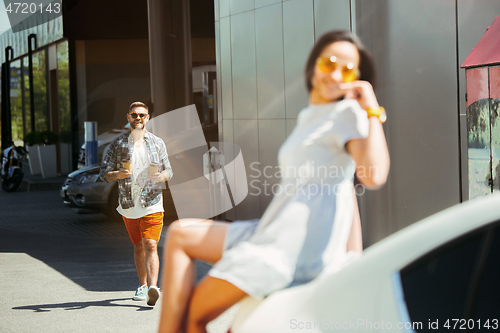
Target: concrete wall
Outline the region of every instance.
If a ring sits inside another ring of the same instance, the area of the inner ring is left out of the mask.
[[[381,105],[387,106],[390,121],[385,126],[391,157],[391,171],[388,183],[383,189],[361,198],[366,243],[370,244],[416,221],[468,198],[464,72],[459,66],[481,37],[493,20],[500,12],[500,3],[496,1],[479,1],[473,5],[468,1],[440,0],[399,1],[395,0],[358,1],[356,6],[357,32],[373,53],[380,68],[378,72],[380,84],[377,91]]]
[[[455,0],[390,1],[360,1],[357,8],[358,24],[357,32],[373,52],[380,67],[378,72],[380,85],[377,91],[381,105],[387,108],[390,120],[385,127],[392,161],[389,181],[383,190],[363,198],[363,218],[367,221],[365,231],[370,241],[375,241],[409,224],[440,210],[460,202],[460,188],[457,75]]]
[[[367,193],[360,197],[365,246],[369,245],[412,223],[441,210],[468,199],[464,72],[459,66],[500,11],[500,2],[493,0],[474,2],[463,0],[257,0],[247,1],[227,0],[215,0],[215,15],[219,110],[222,115],[220,130],[224,141],[236,142],[242,149],[247,169],[250,195],[228,216],[231,220],[260,217],[273,196],[258,193],[257,187],[264,193],[264,179],[271,185],[279,181],[275,178],[269,179],[261,174],[265,166],[276,167],[278,149],[295,125],[297,114],[308,102],[302,74],[306,57],[314,42],[324,31],[332,29],[350,29],[356,32],[372,52],[376,62],[379,76],[377,92],[380,102],[388,111],[389,121],[384,125],[391,155],[391,171],[387,185],[379,191]]]
[[[275,167],[278,148],[295,125],[297,113],[308,103],[302,73],[306,57],[314,42],[324,31],[337,28],[351,29],[359,35],[374,55],[379,76],[377,92],[381,105],[387,108],[389,119],[385,126],[391,157],[391,171],[387,185],[381,190],[365,194],[360,198],[365,245],[369,245],[418,220],[467,199],[467,191],[462,184],[467,184],[465,133],[464,73],[459,66],[493,20],[500,12],[500,1],[486,0],[478,2],[447,0],[255,0],[249,1],[215,0],[216,47],[221,121],[221,133],[224,141],[234,142],[242,148],[250,184],[260,174],[259,182],[253,182],[249,189],[250,195],[229,216],[232,220],[260,217],[270,201],[271,195],[258,194],[257,183],[263,193],[264,179],[271,185],[277,182],[277,178],[269,179],[261,174],[265,166]]]
[[[235,1],[215,0],[216,47],[219,91],[219,112],[222,116],[220,130],[224,141],[234,142],[242,148],[249,184],[249,195],[236,209],[228,213],[228,219],[243,219],[260,217],[272,198],[272,186],[280,181],[274,176],[276,172],[278,149],[294,127],[297,115],[302,108],[307,105],[307,95],[302,74],[306,57],[317,36],[332,27],[349,29],[351,25],[349,0],[290,0],[286,1],[276,0]],[[315,18],[314,12],[322,13]],[[263,168],[268,166],[266,176]]]

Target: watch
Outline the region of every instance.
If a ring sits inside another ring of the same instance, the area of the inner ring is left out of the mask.
[[[369,117],[373,116],[377,117],[380,121],[382,123],[384,123],[387,119],[386,111],[385,111],[384,107],[379,106],[381,107],[377,108],[374,109],[372,108],[367,108],[365,111],[367,112],[367,116]]]

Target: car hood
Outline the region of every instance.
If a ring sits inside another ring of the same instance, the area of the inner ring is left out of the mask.
[[[74,177],[83,173],[89,173],[87,172],[94,173],[98,173],[101,166],[100,164],[90,166],[82,168],[74,171],[68,175],[68,178],[74,178]]]
[[[101,134],[97,136],[98,145],[99,147],[103,145],[108,144],[113,140],[122,134],[130,131],[130,124],[128,123],[121,129],[113,129],[107,132]],[[85,143],[82,144],[82,149],[85,149]]]

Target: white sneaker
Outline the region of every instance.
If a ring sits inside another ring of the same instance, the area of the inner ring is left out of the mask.
[[[147,286],[148,285],[144,285],[138,287],[135,294],[133,298],[133,300],[140,301],[146,300],[148,291]]]
[[[160,290],[159,288],[155,286],[150,286],[147,293],[147,304],[151,306],[154,306],[156,303],[160,295]]]

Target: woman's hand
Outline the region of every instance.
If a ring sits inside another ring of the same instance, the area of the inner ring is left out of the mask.
[[[380,108],[372,86],[368,81],[358,81],[360,80],[352,82],[339,84],[339,88],[345,93],[344,95],[346,99],[353,99],[357,100],[361,107],[365,110],[369,108],[375,109]]]

